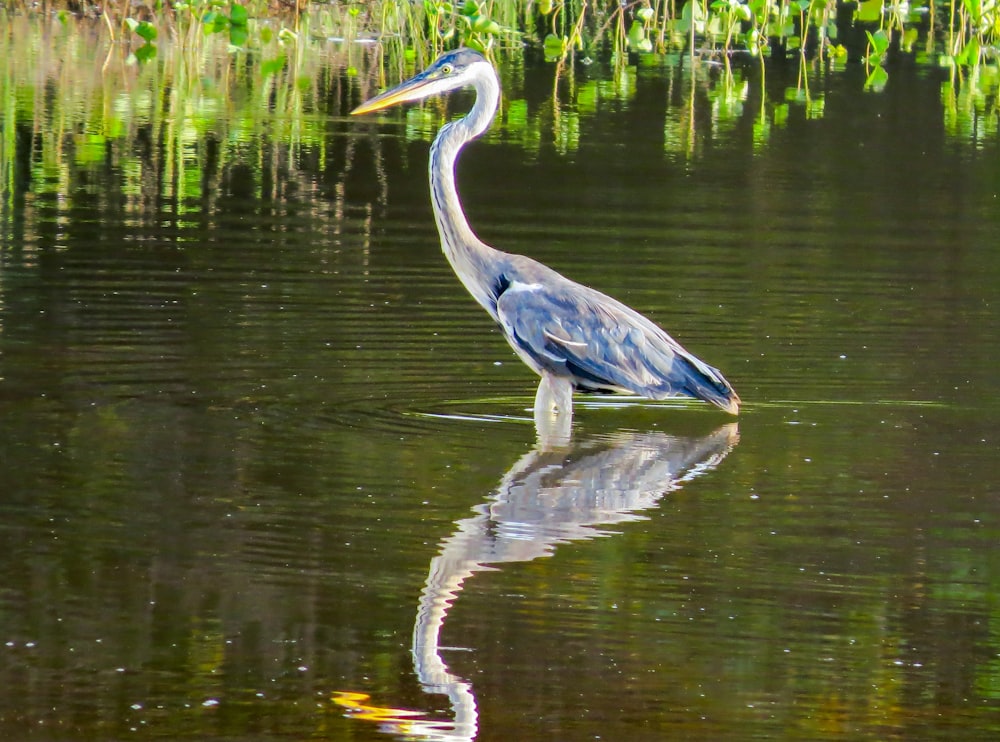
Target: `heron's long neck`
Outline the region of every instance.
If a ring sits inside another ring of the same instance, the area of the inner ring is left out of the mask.
[[[477,97],[473,107],[467,116],[443,127],[432,144],[429,163],[430,188],[433,208],[443,250],[456,273],[476,300],[490,311],[494,311],[489,297],[483,294],[483,287],[474,281],[474,276],[482,276],[484,271],[491,263],[490,259],[497,251],[481,242],[470,227],[465,215],[457,192],[455,170],[458,155],[464,145],[484,132],[492,121],[499,104],[500,89],[497,79],[477,81],[476,87]]]

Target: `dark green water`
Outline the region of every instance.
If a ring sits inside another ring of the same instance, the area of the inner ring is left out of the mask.
[[[1000,478],[997,473],[1000,256],[1000,148],[996,139],[964,136],[943,125],[937,72],[895,69],[883,94],[863,94],[860,72],[813,81],[826,106],[817,120],[792,104],[786,122],[761,139],[751,90],[743,114],[722,120],[707,90],[697,88],[688,156],[672,146],[688,106],[687,78],[664,68],[632,72],[633,95],[551,101],[552,67],[536,66],[508,84],[508,100],[524,101],[534,135],[509,123],[464,156],[460,182],[472,222],[486,242],[535,257],[648,313],[733,382],[746,404],[737,423],[707,405],[579,398],[570,450],[538,452],[529,412],[536,382],[458,283],[438,250],[425,184],[427,137],[438,121],[401,113],[357,121],[343,115],[360,93],[328,101],[322,146],[292,146],[249,132],[227,160],[202,159],[196,195],[167,198],[145,180],[137,192],[117,159],[148,142],[122,141],[97,162],[74,161],[58,174],[31,164],[39,137],[26,122],[16,127],[15,183],[0,228],[0,735],[7,739],[470,739],[584,739],[991,740],[1000,735]],[[795,72],[770,71],[769,86],[794,85]],[[208,133],[203,148],[227,147]]]

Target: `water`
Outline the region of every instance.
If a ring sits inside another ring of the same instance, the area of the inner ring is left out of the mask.
[[[864,94],[855,74],[813,81],[826,106],[817,120],[797,106],[762,140],[752,90],[742,115],[713,124],[707,89],[695,89],[699,122],[687,149],[677,150],[677,73],[658,69],[632,72],[633,97],[551,102],[551,67],[533,66],[506,94],[538,114],[536,147],[511,126],[469,149],[460,183],[473,224],[488,243],[531,255],[648,313],[731,379],[747,405],[737,422],[703,404],[580,397],[570,448],[538,451],[529,413],[535,382],[455,279],[438,250],[424,181],[429,123],[411,114],[350,121],[333,101],[321,143],[289,148],[259,130],[232,149],[205,134],[227,156],[202,162],[201,185],[174,199],[121,186],[129,143],[113,144],[109,162],[75,163],[50,183],[22,168],[0,255],[0,561],[0,726],[6,739],[470,739],[994,739],[1000,731],[1000,505],[997,488],[998,142],[960,136],[942,126],[937,73],[897,69],[883,95]],[[768,85],[795,84],[773,71]]]

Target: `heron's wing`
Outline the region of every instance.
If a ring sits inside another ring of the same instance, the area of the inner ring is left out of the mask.
[[[579,387],[586,390],[626,391],[657,399],[679,394],[698,397],[730,410],[737,399],[731,387],[717,370],[696,358],[651,321],[622,304],[593,290],[567,280],[553,285],[512,282],[497,300],[497,311],[501,325],[515,349],[535,366],[555,374],[572,376]]]

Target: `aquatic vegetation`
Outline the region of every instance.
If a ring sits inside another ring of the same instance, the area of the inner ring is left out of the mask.
[[[299,33],[302,19],[311,18],[313,30],[347,39],[372,39],[402,45],[423,62],[446,47],[460,43],[487,52],[498,49],[517,54],[524,42],[540,47],[548,59],[593,58],[601,53],[640,54],[685,50],[692,54],[728,59],[738,56],[779,58],[795,54],[823,60],[842,55],[847,48],[854,57],[874,64],[888,53],[911,53],[920,37],[928,39],[940,64],[967,67],[998,60],[1000,39],[1000,4],[995,0],[864,0],[854,3],[838,3],[834,0],[649,0],[624,4],[615,0],[555,0],[500,2],[493,0],[418,0],[359,0],[343,3],[206,0],[146,0],[121,6],[56,3],[61,21],[79,16],[103,19],[114,37],[133,36],[144,51],[137,59],[149,59],[159,39],[169,39],[193,50],[205,36],[224,35],[235,48],[266,44],[275,35]],[[9,12],[39,12],[23,0],[7,0],[2,5]]]
[[[73,158],[80,163],[115,152],[129,161],[127,187],[141,191],[142,173],[151,166],[123,145],[148,128],[165,142],[153,152],[163,193],[185,207],[185,196],[200,192],[206,132],[213,132],[224,145],[215,157],[238,160],[241,143],[260,130],[295,151],[306,145],[326,151],[329,116],[345,113],[350,103],[425,66],[438,49],[462,43],[477,46],[498,60],[505,76],[504,114],[495,135],[537,154],[544,141],[563,156],[579,149],[583,119],[603,106],[626,104],[635,97],[637,77],[649,73],[668,79],[670,102],[664,109],[664,150],[696,158],[706,142],[733,129],[741,119],[749,119],[758,149],[800,109],[808,119],[825,115],[824,89],[809,82],[847,69],[850,61],[867,67],[866,89],[882,91],[899,56],[909,55],[919,64],[951,70],[941,89],[946,132],[983,141],[997,134],[1000,105],[996,1],[955,0],[946,6],[909,5],[897,0],[869,0],[840,10],[826,0],[779,3],[775,0],[664,0],[628,5],[571,0],[542,2],[363,2],[301,5],[281,11],[266,3],[193,0],[112,5],[100,14],[86,5],[78,12],[33,10],[18,0],[0,3],[0,193],[9,208],[14,188],[18,126],[27,127],[37,139],[30,166],[50,174]],[[533,50],[553,63],[552,91],[544,106],[530,105],[518,92],[525,56]],[[408,137],[429,139],[445,111],[415,108],[407,114]],[[797,83],[767,86],[767,78],[786,78],[790,69]],[[40,183],[61,181],[45,176]]]

